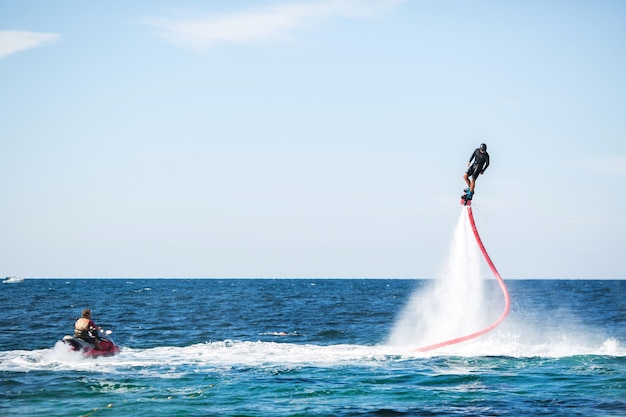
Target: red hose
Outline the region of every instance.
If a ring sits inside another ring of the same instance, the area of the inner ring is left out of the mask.
[[[482,242],[475,224],[471,207],[468,204],[467,209],[471,226],[477,243],[478,244],[485,259],[498,282],[503,293],[505,301],[505,305],[504,310],[499,318],[491,325],[479,331],[467,335],[426,346],[411,350],[416,351],[424,352],[459,343],[476,338],[487,333],[497,327],[506,317],[510,309],[510,297],[504,282],[490,258]]]

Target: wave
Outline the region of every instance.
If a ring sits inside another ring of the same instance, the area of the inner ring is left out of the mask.
[[[183,347],[165,346],[144,349],[124,348],[116,357],[86,358],[71,350],[60,341],[51,349],[0,351],[0,372],[61,371],[82,371],[112,373],[140,372],[150,370],[172,377],[177,373],[170,371],[182,367],[194,367],[200,369],[230,369],[238,367],[268,368],[275,367],[303,367],[376,366],[390,362],[420,360],[444,357],[491,357],[534,358],[538,357],[559,358],[585,355],[626,357],[626,347],[613,338],[608,338],[596,344],[575,344],[571,338],[564,337],[559,341],[546,341],[538,343],[527,343],[518,336],[499,332],[478,340],[425,353],[411,351],[405,347],[382,345],[367,346],[361,345],[321,345],[268,342],[233,341],[228,340],[198,344]]]

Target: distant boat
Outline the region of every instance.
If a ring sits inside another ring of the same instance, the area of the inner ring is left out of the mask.
[[[12,276],[8,276],[10,277],[6,277],[2,282],[4,284],[19,283],[24,281],[24,278],[20,277]]]

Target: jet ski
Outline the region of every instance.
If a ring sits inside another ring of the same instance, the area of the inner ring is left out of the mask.
[[[69,345],[73,351],[81,352],[83,356],[90,357],[111,356],[119,353],[122,350],[115,344],[110,336],[111,332],[109,329],[105,332],[99,330],[98,334],[100,341],[100,349],[96,349],[94,344],[77,337],[69,335],[64,336],[62,340],[65,344]]]

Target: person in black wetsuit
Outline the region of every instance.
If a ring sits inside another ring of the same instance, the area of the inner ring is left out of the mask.
[[[483,143],[474,151],[469,160],[468,165],[468,169],[463,176],[464,179],[468,187],[464,190],[469,193],[470,197],[473,196],[476,179],[485,172],[490,163],[489,155],[487,152],[487,146]]]

